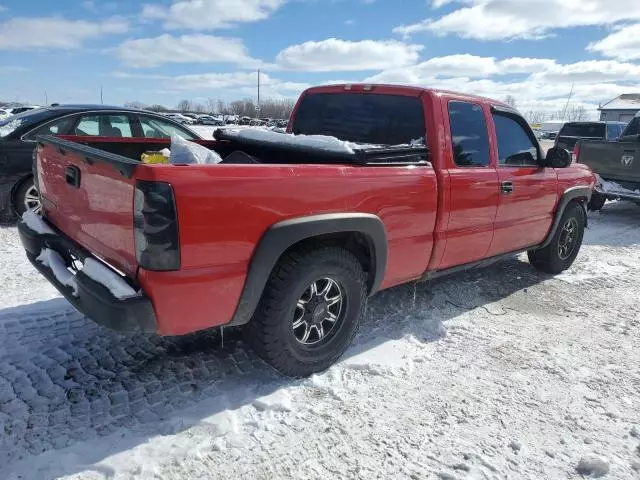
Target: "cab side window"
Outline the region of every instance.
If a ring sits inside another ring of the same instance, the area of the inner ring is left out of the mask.
[[[533,134],[528,132],[520,123],[517,119],[509,115],[494,113],[493,118],[496,131],[498,150],[499,166],[538,166],[538,149],[533,138]]]
[[[488,132],[483,110],[481,106],[473,103],[457,101],[451,101],[448,105],[449,117],[451,132],[453,153],[456,166],[461,167],[487,167],[489,164],[489,147]]]

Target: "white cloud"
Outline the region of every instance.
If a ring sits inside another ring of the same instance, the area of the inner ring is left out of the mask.
[[[557,65],[545,71],[534,74],[531,78],[544,82],[588,83],[605,82],[619,82],[621,81],[636,82],[640,81],[640,65],[628,63],[623,63],[612,60],[592,60],[578,62],[566,65]]]
[[[387,68],[380,74],[383,78],[387,76],[407,79],[409,83],[415,83],[413,79],[437,77],[468,77],[472,78],[514,74],[529,74],[549,70],[557,65],[555,61],[550,59],[513,57],[498,61],[493,57],[483,57],[466,54],[458,54],[440,57],[434,57],[423,62],[401,68]]]
[[[14,73],[21,73],[27,71],[28,71],[28,69],[23,67],[17,66],[1,66],[0,64],[0,75],[6,75]]]
[[[276,64],[283,69],[316,72],[339,71],[357,71],[399,67],[414,63],[418,58],[423,46],[408,44],[392,40],[380,41],[369,40],[357,41],[349,41],[333,38],[320,41],[311,41],[289,47],[281,51],[276,58]]]
[[[165,34],[154,38],[131,39],[124,42],[116,48],[116,54],[126,65],[138,68],[151,67],[169,63],[232,63],[247,68],[252,68],[260,64],[259,60],[252,59],[241,39],[198,34],[192,35],[174,36]]]
[[[219,28],[227,28],[238,23],[256,22],[267,18],[284,4],[286,0],[182,0],[176,1],[169,7],[148,4],[144,5],[142,14],[143,18],[163,20],[167,28],[199,30],[211,30]]]
[[[521,111],[531,110],[553,112],[565,104],[569,93],[573,88],[572,105],[581,105],[587,107],[591,116],[597,116],[597,105],[621,94],[640,91],[640,65],[609,60],[603,61],[586,61],[563,65],[549,59],[532,59],[515,57],[498,60],[492,57],[477,57],[470,55],[455,55],[446,57],[437,57],[409,67],[385,70],[362,81],[370,83],[397,83],[451,90],[479,95],[502,100],[508,95],[514,96]],[[503,74],[523,73],[528,75],[523,80],[500,80]]]
[[[582,26],[605,25],[623,21],[640,20],[640,2],[634,0],[578,0],[471,0],[472,5],[460,8],[439,18],[428,18],[418,23],[396,27],[393,31],[406,37],[422,32],[429,32],[439,36],[454,34],[464,38],[471,38],[483,40],[492,40],[522,38],[534,39],[546,36],[556,29]]]
[[[622,60],[635,60],[640,59],[640,23],[623,27],[601,40],[588,45],[587,50],[600,53],[608,57],[615,58]]]
[[[117,78],[134,81],[139,80],[154,80],[156,85],[161,85],[168,94],[183,95],[192,91],[194,95],[201,94],[206,97],[213,97],[223,90],[237,98],[243,96],[255,96],[257,92],[258,77],[256,72],[207,73],[182,75],[177,77],[159,74],[134,73],[117,71],[111,75]],[[272,77],[268,74],[262,73],[260,78],[261,94],[267,97],[297,97],[305,89],[312,86],[306,83],[292,82]]]
[[[104,36],[128,32],[129,26],[127,21],[116,17],[100,22],[92,22],[81,20],[69,20],[59,17],[47,17],[45,18],[16,18],[0,23],[0,50],[64,49],[68,50],[80,48],[85,41]]]

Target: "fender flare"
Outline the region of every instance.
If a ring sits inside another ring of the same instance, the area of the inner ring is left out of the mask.
[[[302,241],[329,234],[353,232],[363,234],[368,242],[368,247],[371,254],[371,266],[372,274],[369,279],[369,294],[373,294],[379,289],[385,274],[387,264],[388,250],[386,231],[380,218],[375,215],[358,213],[340,213],[317,215],[290,219],[274,224],[265,232],[255,248],[250,264],[243,289],[233,319],[225,326],[239,326],[249,322],[257,307],[270,275],[282,255],[292,246]]]
[[[587,186],[578,186],[567,189],[561,196],[554,218],[551,228],[545,240],[538,248],[539,249],[547,247],[553,239],[559,227],[561,219],[568,205],[573,201],[583,199],[585,200],[580,202],[583,209],[585,218],[585,227],[587,219],[586,205],[590,200],[593,192],[591,188]]]

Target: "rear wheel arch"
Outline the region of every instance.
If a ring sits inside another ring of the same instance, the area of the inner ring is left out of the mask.
[[[342,214],[327,214],[296,218],[277,223],[268,229],[262,237],[255,250],[251,260],[244,287],[234,315],[228,326],[236,326],[248,323],[256,309],[271,274],[282,257],[296,249],[307,250],[329,246],[337,246],[345,249],[356,257],[367,274],[368,293],[373,294],[379,289],[386,271],[388,250],[386,231],[380,218],[374,215],[357,213],[344,213]]]
[[[591,188],[586,186],[578,186],[566,190],[562,195],[555,213],[551,228],[545,240],[538,248],[539,249],[547,247],[552,241],[560,225],[560,223],[564,213],[571,204],[577,204],[581,206],[584,212],[585,220],[585,227],[587,223],[587,205],[591,198],[593,192]]]

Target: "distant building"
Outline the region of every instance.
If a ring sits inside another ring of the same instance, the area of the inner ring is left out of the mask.
[[[600,120],[630,122],[634,117],[640,110],[640,94],[624,94],[597,108],[600,112]]]

